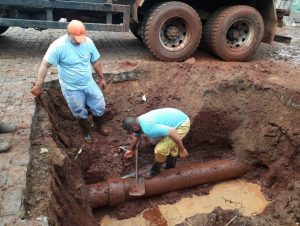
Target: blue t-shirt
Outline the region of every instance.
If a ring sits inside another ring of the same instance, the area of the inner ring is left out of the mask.
[[[153,110],[138,117],[138,120],[140,124],[143,133],[150,137],[151,138],[164,137],[169,135],[169,132],[170,128],[177,128],[183,123],[188,120],[188,116],[180,110],[172,108],[163,108],[161,109]]]
[[[94,81],[92,75],[92,71],[91,64],[99,59],[100,55],[92,40],[87,37],[85,42],[81,43],[80,45],[76,45],[71,42],[67,34],[66,34],[53,42],[48,49],[43,59],[49,63],[49,64],[58,66],[58,73],[60,85],[66,89],[73,90],[82,90],[88,88]]]

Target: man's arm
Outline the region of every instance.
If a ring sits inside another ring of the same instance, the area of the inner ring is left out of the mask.
[[[171,139],[175,142],[178,147],[179,151],[179,156],[184,159],[184,158],[188,157],[189,154],[188,153],[184,146],[180,137],[175,128],[171,128],[169,131],[169,137],[171,137]]]
[[[134,152],[136,149],[138,143],[140,139],[140,135],[139,137],[132,135],[132,140],[128,150],[125,154],[126,159],[127,158],[131,158],[133,156]]]
[[[32,89],[31,92],[33,95],[38,96],[42,93],[42,87],[46,76],[49,68],[50,68],[51,64],[50,64],[45,60],[43,60],[38,70],[37,80],[36,80],[35,84]]]
[[[104,90],[106,88],[107,84],[106,85],[105,79],[103,74],[101,65],[99,60],[98,60],[92,63],[92,65],[94,70],[97,74],[99,77],[99,83],[102,89]]]

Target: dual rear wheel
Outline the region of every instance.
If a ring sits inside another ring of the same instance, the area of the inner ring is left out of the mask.
[[[184,3],[175,1],[164,3],[154,6],[144,18],[141,24],[131,24],[130,28],[135,36],[144,43],[155,57],[163,61],[184,61],[194,53],[200,43],[202,35],[202,25],[201,20],[197,12],[190,6]],[[242,5],[238,5],[219,9],[210,15],[205,24],[203,38],[204,43],[212,53],[226,61],[243,61],[248,59],[255,51],[258,47],[262,39],[264,28],[263,20],[259,12],[252,7]]]
[[[245,61],[254,53],[259,46],[263,37],[264,31],[264,25],[263,20],[259,12],[252,7],[239,5],[230,7],[223,8],[216,11],[210,16],[206,23],[203,37],[206,45],[210,51],[221,58],[226,61]]]

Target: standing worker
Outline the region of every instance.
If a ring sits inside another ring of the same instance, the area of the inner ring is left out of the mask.
[[[154,163],[151,168],[147,172],[147,177],[152,177],[159,173],[163,163],[166,162],[166,166],[165,169],[174,168],[176,165],[178,155],[179,153],[180,158],[185,158],[189,155],[183,144],[182,140],[186,135],[190,128],[190,121],[188,116],[180,110],[172,108],[163,108],[161,109],[153,110],[138,117],[127,117],[123,122],[123,128],[129,132],[133,133],[131,145],[125,155],[126,158],[131,158],[133,155],[137,145],[143,133],[151,138],[161,138],[161,139],[154,149],[155,159]]]
[[[102,92],[92,77],[92,72],[91,65],[99,77],[99,84],[103,90],[106,88],[107,84],[106,84],[99,59],[100,55],[91,39],[86,36],[86,29],[82,22],[73,19],[69,24],[67,30],[67,34],[59,38],[52,43],[46,53],[38,70],[37,80],[31,92],[36,96],[41,94],[44,80],[51,65],[58,65],[58,75],[61,88],[64,97],[72,113],[79,123],[79,125],[84,135],[84,139],[89,143],[92,139],[90,133],[90,127],[88,121],[88,111],[86,107],[87,106],[91,109],[94,124],[102,135],[109,135],[109,130],[103,126],[103,120],[101,116],[105,113],[105,100]]]

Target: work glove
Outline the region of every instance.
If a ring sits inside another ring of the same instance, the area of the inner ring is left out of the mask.
[[[32,88],[31,91],[32,94],[36,96],[38,96],[42,94],[42,88],[38,85],[35,84]]]

